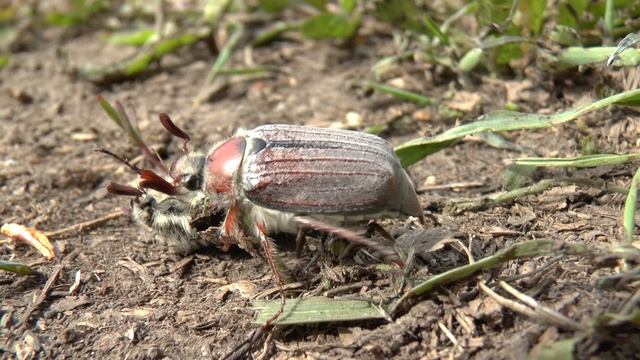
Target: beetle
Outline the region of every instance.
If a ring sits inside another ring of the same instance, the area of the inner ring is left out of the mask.
[[[170,166],[166,179],[150,170],[139,168],[107,150],[99,150],[120,160],[139,174],[140,179],[137,187],[111,183],[107,185],[109,193],[133,196],[132,213],[134,218],[154,230],[162,240],[180,252],[188,252],[210,241],[226,250],[234,243],[255,255],[262,253],[273,270],[277,284],[281,290],[283,268],[269,234],[278,233],[295,233],[300,244],[306,232],[311,229],[329,233],[377,250],[388,260],[401,264],[401,260],[395,252],[344,227],[382,218],[418,217],[422,222],[422,208],[410,178],[389,144],[381,138],[370,134],[348,130],[315,128],[295,125],[263,125],[250,130],[240,130],[233,136],[215,145],[206,153],[188,150],[190,137],[173,123],[165,113],[159,115],[161,124],[173,135],[183,140],[183,154]]]

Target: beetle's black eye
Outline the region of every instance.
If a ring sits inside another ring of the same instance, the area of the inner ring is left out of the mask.
[[[201,185],[201,181],[199,176],[198,175],[188,174],[184,174],[182,177],[182,182],[187,189],[191,191],[194,191],[200,189]]]

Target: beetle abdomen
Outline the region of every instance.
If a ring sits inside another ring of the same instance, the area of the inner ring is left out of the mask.
[[[259,147],[248,146],[242,167],[242,186],[245,194],[250,201],[268,208],[300,214],[375,214],[385,212],[396,212],[408,215],[420,216],[421,210],[411,183],[390,146],[381,138],[368,134],[346,130],[322,129],[288,125],[267,125],[256,128],[247,134],[248,138],[261,139]]]

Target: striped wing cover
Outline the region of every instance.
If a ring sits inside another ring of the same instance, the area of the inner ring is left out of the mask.
[[[353,131],[330,129],[321,129],[290,125],[264,125],[248,132],[249,143],[242,169],[243,189],[248,199],[257,204],[268,208],[301,214],[360,214],[375,213],[385,209],[397,190],[395,175],[399,164],[391,147],[381,138],[368,134]]]

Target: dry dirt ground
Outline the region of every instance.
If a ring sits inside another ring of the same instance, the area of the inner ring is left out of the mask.
[[[15,55],[10,66],[0,72],[0,223],[16,222],[48,231],[97,218],[126,206],[129,200],[106,194],[105,185],[109,180],[130,181],[135,175],[94,150],[98,145],[132,158],[141,153],[103,113],[94,97],[99,94],[109,99],[130,99],[138,111],[141,130],[148,142],[170,158],[179,154],[179,143],[171,139],[156,122],[158,112],[166,112],[193,137],[193,146],[205,149],[240,127],[250,128],[264,123],[290,123],[323,126],[344,122],[348,112],[358,113],[364,121],[360,126],[389,123],[382,135],[395,145],[418,136],[433,134],[455,125],[456,118],[445,120],[435,108],[422,108],[362,88],[363,79],[371,78],[370,66],[393,51],[390,38],[371,38],[351,50],[333,43],[289,41],[234,55],[233,63],[240,66],[250,55],[255,63],[278,69],[266,78],[230,81],[212,100],[193,105],[213,59],[200,47],[163,59],[163,70],[140,80],[101,89],[68,74],[69,65],[87,63],[108,63],[123,55],[121,49],[105,44],[102,33],[88,33],[68,39],[55,41]],[[225,254],[209,248],[183,259],[154,241],[151,233],[122,218],[55,240],[59,258],[49,263],[28,247],[0,247],[0,256],[33,265],[43,277],[22,277],[0,272],[0,358],[217,358],[234,348],[255,328],[251,297],[275,286],[268,265],[236,248]],[[478,280],[510,279],[511,284],[581,324],[604,311],[616,311],[633,291],[633,283],[618,289],[596,290],[595,281],[613,270],[595,267],[589,259],[568,256],[549,265],[551,257],[515,261],[438,290],[395,321],[349,323],[283,328],[268,341],[271,356],[310,358],[522,358],[535,348],[576,334],[502,308],[478,289]],[[593,245],[620,242],[623,196],[579,186],[566,186],[487,210],[450,215],[445,208],[452,199],[478,196],[501,189],[506,159],[523,155],[514,151],[493,148],[480,141],[464,141],[409,168],[419,189],[435,184],[477,183],[481,186],[422,190],[419,196],[428,215],[427,228],[456,240],[421,255],[423,268],[410,274],[410,283],[469,262],[460,244],[468,246],[476,260],[512,244],[537,237]],[[539,74],[532,63],[523,76],[496,79],[482,75],[471,77],[471,87],[462,92],[453,74],[435,66],[404,63],[388,76],[402,80],[407,87],[433,96],[465,112],[458,119],[468,120],[512,101],[524,111],[550,113],[595,99],[594,86],[619,83],[616,77],[601,69],[555,77]],[[616,109],[584,117],[582,121],[545,130],[510,134],[510,140],[527,147],[526,155],[568,156],[579,154],[580,139],[590,136],[602,152],[638,152],[638,115],[628,109]],[[308,249],[303,258],[293,264],[300,284],[289,295],[324,294],[326,282],[341,290],[335,296],[355,296],[387,304],[400,296],[390,280],[397,275],[360,254],[340,265],[334,257],[325,256],[311,269],[304,267],[312,255]],[[605,338],[587,337],[577,345],[578,356],[632,358],[640,348],[637,336],[626,330]],[[535,179],[572,176],[612,181],[621,186],[628,185],[633,166],[593,170],[540,172]],[[395,235],[416,224],[396,220],[384,225]],[[45,298],[36,299],[53,273],[57,274]],[[546,271],[513,280],[548,264]],[[68,293],[78,276],[80,286]]]

